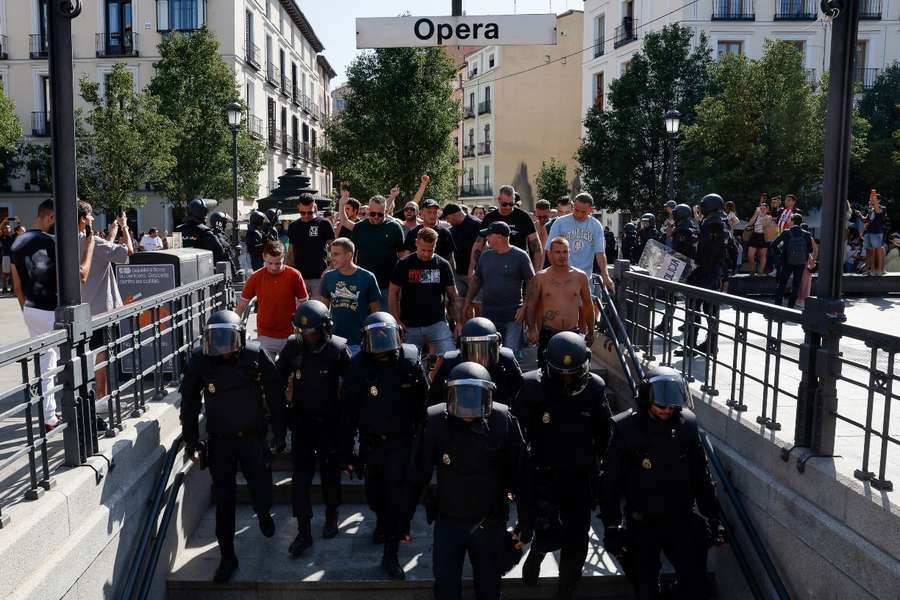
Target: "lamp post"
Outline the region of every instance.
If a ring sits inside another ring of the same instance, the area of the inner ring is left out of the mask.
[[[234,208],[232,230],[233,243],[236,248],[239,243],[238,228],[238,220],[239,216],[238,205],[238,166],[237,137],[242,118],[243,111],[241,104],[235,101],[228,104],[226,108],[228,124],[232,132],[232,158],[233,158],[232,171],[233,208]]]
[[[680,126],[681,113],[677,110],[671,109],[664,114],[664,119],[666,131],[670,140],[670,154],[668,174],[668,200],[675,201],[676,174],[677,162],[677,136]]]

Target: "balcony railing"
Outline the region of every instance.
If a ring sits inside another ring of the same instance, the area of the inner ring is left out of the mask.
[[[818,80],[816,74],[816,69],[811,68],[804,69],[806,76],[807,82],[813,85],[817,84]]]
[[[310,97],[303,93],[302,98],[301,106],[302,110],[308,114],[310,111],[311,101]]]
[[[286,97],[290,98],[293,88],[293,82],[291,78],[285,75],[281,75],[281,94]]]
[[[32,135],[35,137],[50,137],[50,113],[46,111],[38,111],[36,112],[32,112]]]
[[[877,68],[854,68],[854,84],[860,85],[864,89],[868,89],[872,88],[881,70]]]
[[[859,19],[863,20],[880,20],[882,17],[882,0],[860,0]]]
[[[310,146],[309,153],[309,160],[315,165],[319,165],[319,148],[315,146]]]
[[[249,115],[248,120],[248,124],[249,132],[252,138],[257,139],[263,139],[264,135],[263,130],[263,120],[260,118],[253,115]]]
[[[245,46],[245,60],[248,65],[258,71],[261,69],[261,50],[256,45],[249,41],[246,41]]]
[[[491,101],[487,100],[479,103],[478,108],[478,113],[479,115],[491,113]]]
[[[313,103],[310,106],[310,110],[311,118],[314,120],[318,121],[319,119],[319,109],[317,104]]]
[[[281,72],[279,67],[275,65],[270,62],[267,68],[267,82],[277,89],[279,87],[281,80]]]
[[[478,144],[478,155],[487,155],[491,154],[491,141],[486,141]]]
[[[637,21],[629,16],[622,19],[622,24],[615,28],[614,48],[618,48],[631,42],[637,40]]]
[[[0,60],[4,60],[8,59],[8,50],[7,35],[0,35]]]
[[[293,84],[291,99],[292,102],[295,106],[300,107],[302,103],[302,95],[300,92],[296,81],[294,81]]]
[[[291,135],[286,135],[285,138],[284,152],[287,154],[294,154],[295,146],[295,138]]]
[[[712,20],[737,21],[751,21],[755,20],[755,10],[753,0],[713,0]]]
[[[185,37],[189,37],[199,33],[203,30],[199,28],[185,28],[183,29],[172,29],[159,32],[163,37],[167,39],[176,34]]]
[[[794,21],[813,20],[817,20],[819,3],[815,0],[776,0],[776,7],[775,20],[790,20]]]
[[[299,139],[295,136],[291,136],[291,141],[290,152],[294,157],[300,157],[301,147],[301,143]]]
[[[96,34],[96,55],[98,58],[107,57],[126,57],[130,56],[134,57],[139,56],[138,41],[138,34],[134,32],[125,32],[123,33],[100,33]]]
[[[593,55],[594,59],[604,55],[605,49],[605,37],[600,37],[595,39],[594,44]]]
[[[471,158],[475,156],[475,145],[474,144],[470,145],[465,145],[463,149],[463,158]]]
[[[492,186],[489,181],[483,184],[475,184],[471,182],[462,187],[460,191],[460,197],[472,197],[493,196]]]
[[[300,156],[303,160],[308,161],[310,160],[310,149],[309,142],[303,140],[300,144]]]
[[[30,58],[32,59],[47,58],[49,49],[48,36],[41,34],[32,34],[29,36],[30,40]]]
[[[464,117],[465,119],[474,118],[475,114],[475,110],[474,106],[465,106],[463,107]]]

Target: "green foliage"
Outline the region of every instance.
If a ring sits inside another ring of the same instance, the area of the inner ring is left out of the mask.
[[[542,161],[541,166],[536,176],[537,197],[540,199],[546,199],[550,201],[552,206],[555,206],[557,199],[569,193],[569,190],[566,173],[567,169],[566,165],[553,157],[548,160]]]
[[[866,202],[869,190],[874,187],[883,197],[892,200],[900,199],[900,112],[900,63],[895,63],[878,77],[871,88],[864,91],[858,106],[860,115],[872,125],[868,135],[868,153],[857,167],[852,169],[849,186],[849,195],[852,202]],[[893,221],[900,218],[900,212],[890,211],[893,207],[897,206],[897,202],[889,202],[888,206]]]
[[[11,152],[15,147],[17,141],[22,137],[23,133],[21,125],[15,113],[15,106],[11,99],[0,93],[0,150]]]
[[[461,117],[458,102],[454,99],[451,82],[455,74],[454,65],[441,48],[390,48],[362,54],[348,68],[348,89],[345,112],[326,126],[327,147],[321,154],[323,163],[351,186],[351,194],[361,198],[385,192],[397,183],[404,192],[411,194],[417,188],[421,175],[428,174],[431,179],[425,196],[447,201],[457,196],[457,159],[449,137]]]
[[[176,141],[173,152],[176,163],[169,176],[159,183],[158,189],[173,205],[182,206],[194,197],[231,198],[232,166],[232,134],[227,122],[225,107],[240,96],[232,70],[218,54],[219,45],[214,35],[205,27],[190,35],[174,34],[164,38],[159,46],[160,60],[149,90],[159,100],[159,112],[172,121],[176,131]],[[251,138],[244,122],[238,132],[238,172],[239,194],[246,196],[256,196],[258,174],[265,163],[265,147]]]
[[[695,107],[706,94],[710,83],[711,52],[705,36],[701,36],[696,47],[691,49],[692,30],[675,24],[646,35],[643,49],[632,58],[629,70],[610,84],[607,110],[592,108],[585,118],[586,136],[578,153],[585,189],[592,194],[598,206],[615,210],[622,209],[637,213],[657,210],[666,196],[669,166],[667,134],[663,122],[664,114],[670,109],[677,109],[682,115],[682,126],[693,123],[695,116]],[[686,194],[687,186],[681,182],[679,196]]]
[[[52,153],[50,144],[28,143],[21,143],[19,147],[19,165],[26,170],[28,177],[25,187],[26,191],[33,191],[48,192],[52,191]]]
[[[176,138],[174,126],[168,118],[158,113],[158,99],[146,93],[135,93],[132,75],[122,64],[116,64],[108,77],[105,98],[99,95],[99,84],[82,77],[79,91],[90,108],[86,117],[79,111],[76,121],[76,133],[79,195],[96,209],[107,212],[136,208],[144,204],[146,196],[136,191],[147,183],[157,185],[170,174],[175,165],[175,159],[172,153]]]

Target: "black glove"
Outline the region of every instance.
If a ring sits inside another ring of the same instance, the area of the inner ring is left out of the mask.
[[[726,531],[724,527],[718,519],[707,519],[707,541],[708,547],[721,546],[727,543]]]
[[[623,554],[626,548],[625,530],[620,527],[607,527],[604,532],[603,545],[607,552],[614,556],[619,556]]]
[[[534,533],[534,529],[533,525],[520,522],[518,522],[514,528],[514,532],[517,536],[520,542],[524,544],[529,544],[533,537]]]

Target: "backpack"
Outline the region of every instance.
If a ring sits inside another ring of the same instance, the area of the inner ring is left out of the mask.
[[[789,236],[787,247],[786,256],[787,264],[793,266],[805,265],[809,257],[809,248],[806,236],[801,231],[798,235],[792,232]]]

